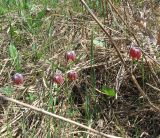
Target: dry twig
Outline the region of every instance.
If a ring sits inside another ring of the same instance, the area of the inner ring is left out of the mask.
[[[116,136],[106,134],[98,131],[89,127],[74,121],[63,117],[47,111],[43,109],[39,108],[36,107],[19,101],[18,100],[7,97],[1,94],[0,93],[0,97],[1,97],[5,100],[15,103],[28,108],[33,110],[37,111],[46,115],[48,115],[55,118],[59,119],[72,124],[75,125],[76,125],[82,128],[87,129],[87,130],[92,132],[100,136],[106,137],[109,138],[121,138]]]
[[[93,18],[104,32],[107,36],[115,49],[120,59],[124,66],[126,71],[131,75],[131,78],[133,82],[143,97],[147,99],[151,107],[153,107],[155,109],[159,112],[160,112],[160,109],[153,104],[150,100],[149,98],[142,89],[138,83],[135,77],[132,72],[129,72],[127,68],[127,66],[123,59],[121,54],[116,45],[113,41],[112,38],[108,33],[101,22],[100,22],[93,12],[91,10],[84,0],[80,0],[81,2]],[[134,34],[132,33],[135,39],[136,40],[137,40],[136,38]],[[124,21],[123,18],[119,15],[120,16],[122,21]],[[111,2],[109,1],[112,6],[114,7]],[[117,12],[115,13],[119,13],[115,10],[115,7],[114,10]],[[139,44],[139,42],[137,41],[138,46]]]

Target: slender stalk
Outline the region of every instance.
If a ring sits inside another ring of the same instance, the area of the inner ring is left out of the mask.
[[[7,97],[1,94],[0,93],[0,97],[4,99],[5,100],[18,104],[25,107],[36,111],[42,113],[46,115],[48,115],[55,118],[59,119],[72,124],[75,125],[76,125],[82,128],[89,130],[89,131],[94,133],[100,136],[102,136],[108,138],[121,138],[116,136],[106,134],[98,131],[94,129],[91,128],[79,123],[69,119],[63,117],[47,111],[43,109],[37,107],[24,103],[12,98]]]

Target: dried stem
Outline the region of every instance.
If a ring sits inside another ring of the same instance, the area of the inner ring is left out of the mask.
[[[125,63],[119,50],[113,41],[111,36],[109,34],[105,29],[103,25],[98,19],[88,6],[84,0],[80,0],[84,6],[86,8],[93,18],[104,32],[107,36],[109,39],[109,40],[112,44],[118,54],[119,57],[122,63],[125,65]]]
[[[1,94],[0,93],[0,97],[1,97],[5,100],[15,103],[28,108],[44,114],[64,121],[70,123],[74,125],[76,125],[82,128],[87,129],[87,130],[96,134],[100,136],[106,137],[109,138],[121,138],[116,136],[106,134],[98,131],[89,127],[74,121],[63,117],[47,111],[43,109],[39,108],[36,107],[28,104],[24,103],[12,98],[7,97]]]
[[[151,107],[152,107],[158,111],[159,113],[160,111],[160,109],[153,104],[142,89],[136,79],[132,72],[128,71],[127,66],[123,59],[121,54],[116,45],[113,41],[112,38],[105,29],[103,25],[98,19],[95,15],[91,10],[84,0],[80,0],[81,2],[93,18],[104,32],[107,36],[115,49],[120,59],[124,66],[126,71],[131,75],[131,78],[133,82],[143,97],[147,99]],[[114,8],[115,12],[118,14],[121,19],[125,24],[126,25],[127,25],[123,19],[119,14],[118,12],[113,5],[110,0],[107,1],[111,4],[112,8]],[[140,45],[134,34],[132,32],[132,34],[137,42],[138,45],[140,46]],[[130,29],[129,31],[131,32]]]

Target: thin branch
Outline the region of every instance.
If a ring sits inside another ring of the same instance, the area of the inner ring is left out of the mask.
[[[120,59],[124,66],[126,71],[131,75],[131,78],[133,82],[143,97],[147,99],[151,107],[152,107],[158,111],[159,113],[160,111],[160,109],[153,104],[150,100],[149,98],[142,89],[136,79],[132,72],[130,72],[127,68],[127,66],[123,59],[121,54],[116,45],[113,41],[111,36],[110,36],[106,30],[103,25],[98,19],[89,7],[84,0],[80,0],[82,4],[83,4],[86,9],[97,23],[107,36],[115,49]],[[114,9],[117,14],[119,12],[115,9],[110,0],[107,1],[111,4]],[[126,24],[122,17],[118,14],[123,22]],[[134,34],[132,33],[135,39],[136,41],[136,38]],[[137,40],[137,44],[140,46],[139,42]],[[130,29],[129,31],[131,32]]]
[[[115,12],[119,17],[121,20],[125,25],[126,26],[129,33],[132,34],[132,35],[134,38],[137,44],[142,51],[142,52],[156,63],[160,66],[160,63],[150,56],[141,48],[140,48],[140,44],[137,39],[135,34],[134,33],[130,28],[133,28],[131,27],[127,24],[119,13],[117,9],[116,10],[116,6],[115,8],[114,6],[110,0],[106,0],[108,1]]]
[[[81,2],[85,7],[90,14],[97,23],[107,36],[108,37],[110,42],[111,42],[117,53],[121,61],[124,65],[125,67],[126,65],[119,50],[113,41],[112,38],[106,30],[103,25],[98,19],[88,6],[84,0],[80,0]]]
[[[110,0],[107,0],[115,12],[119,17],[124,24],[125,24],[129,33],[131,33],[135,40],[138,46],[140,47],[140,45],[134,33],[133,34],[133,30],[132,32],[130,28],[132,28],[128,26],[128,25],[121,16],[118,11],[114,6]]]
[[[153,58],[148,54],[141,48],[140,48],[143,53],[144,54],[153,61],[160,67],[160,63]]]
[[[147,99],[148,103],[149,101],[150,106],[151,106],[159,112],[160,112],[160,108],[156,107],[150,100],[149,98],[142,89],[138,83],[134,75],[130,76],[132,77],[133,84],[134,83],[137,87],[142,96],[146,99]]]
[[[146,85],[150,86],[150,87],[159,92],[160,92],[160,89],[156,87],[151,85],[152,84],[146,83]]]
[[[74,121],[63,117],[47,111],[43,109],[37,107],[24,103],[12,98],[7,97],[1,94],[0,93],[0,97],[1,97],[5,100],[12,102],[25,107],[36,111],[42,113],[46,115],[48,115],[55,118],[59,119],[72,124],[75,125],[79,126],[80,127],[88,130],[89,131],[101,136],[108,138],[121,138],[116,136],[106,134],[98,131],[89,127]]]

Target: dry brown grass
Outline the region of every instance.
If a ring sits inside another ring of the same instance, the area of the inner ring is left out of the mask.
[[[0,87],[1,91],[5,91],[5,95],[10,91],[13,93],[9,96],[15,99],[63,116],[90,126],[95,129],[105,133],[129,138],[130,137],[158,138],[160,130],[160,53],[159,48],[156,44],[159,25],[157,11],[158,7],[153,2],[149,1],[143,2],[138,5],[133,2],[122,2],[119,6],[115,3],[109,4],[108,0],[105,2],[111,6],[104,11],[106,15],[105,19],[96,8],[93,12],[98,17],[98,21],[103,23],[109,37],[103,31],[84,7],[82,12],[77,12],[71,5],[71,1],[59,4],[56,8],[49,7],[45,12],[45,15],[39,27],[29,30],[28,22],[18,15],[17,10],[7,13],[1,16],[0,51]],[[85,130],[78,127],[44,115],[18,105],[0,99],[0,137],[40,137],[44,138],[50,135],[50,137],[87,137],[86,133],[90,133]],[[14,42],[20,54],[21,59],[22,71],[25,77],[25,82],[23,86],[19,87],[13,85],[11,79],[12,73],[16,72],[11,62],[8,51],[8,47],[11,42]],[[68,82],[57,88],[52,84],[51,78],[56,71],[61,70],[65,75],[69,69],[74,69],[78,71],[79,77],[76,82]],[[143,51],[143,60],[135,63],[131,60],[128,53],[131,45],[140,46]],[[77,54],[78,59],[72,67],[67,67],[64,58],[65,52],[69,50],[75,50]],[[115,89],[117,93],[117,98],[109,97],[101,93],[101,90],[104,85]],[[40,11],[44,8],[43,4],[39,5],[37,4],[31,16],[34,20]],[[92,52],[92,37],[105,42],[106,46],[94,45],[94,49]],[[12,37],[9,32],[10,28],[10,19],[15,32]],[[124,66],[117,52],[114,47],[115,44],[126,66]],[[89,96],[89,112],[86,108],[86,100]],[[27,99],[30,93],[37,98],[31,100]],[[137,85],[133,82],[132,73],[135,77]],[[30,17],[29,13],[25,12],[26,19]],[[140,12],[144,13],[144,18],[139,16]],[[89,137],[97,137],[93,134],[90,134]],[[146,29],[142,21],[147,23]],[[36,51],[32,50],[34,45],[36,46]],[[94,57],[94,63],[91,65],[91,61]],[[144,11],[145,4],[148,10]],[[106,5],[102,2],[102,7]],[[93,71],[95,75],[93,79]]]

